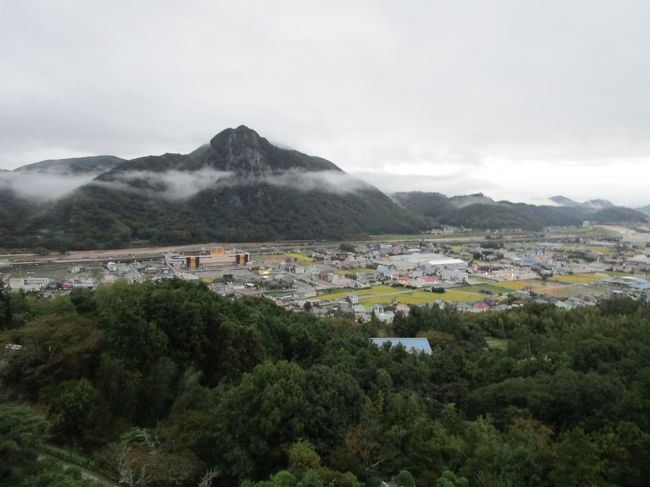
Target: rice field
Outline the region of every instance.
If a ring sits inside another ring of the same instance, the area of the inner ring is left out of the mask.
[[[541,280],[530,279],[528,280],[506,281],[499,281],[497,286],[505,288],[511,291],[516,290],[523,290],[521,289],[540,287]]]
[[[608,271],[605,273],[609,276],[614,277],[632,277],[632,274],[624,272]]]
[[[604,290],[597,288],[579,284],[564,284],[552,287],[550,286],[546,289],[539,290],[540,293],[552,297],[559,298],[563,298],[587,296],[593,296],[598,297],[604,294]]]
[[[501,293],[508,293],[512,291],[512,289],[507,288],[503,286],[492,284],[480,284],[467,286],[459,289],[467,290],[473,292],[478,292],[482,290],[490,291],[496,294]]]
[[[431,304],[437,301],[454,302],[465,302],[478,301],[483,300],[485,296],[481,294],[457,289],[449,289],[444,293],[435,293],[419,290],[407,290],[391,294],[360,297],[360,303],[367,307],[377,304],[390,304],[394,302],[416,305]]]
[[[295,252],[288,252],[290,253],[285,253],[284,256],[295,260],[296,262],[301,263],[310,263],[314,262],[314,259],[304,254]]]
[[[270,254],[253,254],[252,257],[253,262],[259,263],[272,264],[278,264],[283,262],[287,259],[284,255]]]
[[[565,283],[576,284],[590,284],[602,281],[608,275],[599,273],[581,273],[583,274],[560,275],[556,275],[551,280]]]
[[[325,294],[317,296],[316,299],[326,301],[340,299],[351,294],[358,296],[360,304],[369,307],[378,304],[391,304],[395,302],[414,305],[431,304],[440,300],[448,302],[463,302],[480,301],[486,296],[470,289],[470,287],[449,289],[444,293],[436,293],[420,290],[415,290],[404,288],[387,286],[383,285],[367,289],[348,289]]]

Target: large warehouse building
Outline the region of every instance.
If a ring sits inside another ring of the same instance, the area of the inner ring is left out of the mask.
[[[203,269],[236,264],[246,264],[251,261],[250,253],[235,249],[229,250],[225,250],[221,248],[202,249],[199,253],[178,254],[174,253],[165,255],[165,264],[175,269]]]

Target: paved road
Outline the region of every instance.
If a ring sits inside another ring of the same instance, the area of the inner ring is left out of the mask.
[[[41,451],[38,458],[39,461],[46,458],[61,465],[66,470],[74,468],[80,471],[82,479],[96,482],[107,487],[121,487],[120,485],[100,474],[92,471],[82,466],[63,460],[48,453]]]

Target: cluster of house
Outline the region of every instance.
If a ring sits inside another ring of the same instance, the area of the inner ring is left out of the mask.
[[[478,312],[515,306],[528,301],[550,302],[565,308],[594,304],[600,295],[624,295],[639,298],[650,298],[650,286],[644,276],[650,271],[650,247],[630,245],[624,248],[612,241],[591,241],[571,242],[539,240],[496,245],[492,242],[474,242],[454,246],[428,241],[392,244],[386,243],[368,243],[355,245],[286,249],[255,259],[249,252],[237,249],[209,248],[190,253],[167,253],[161,259],[142,262],[107,262],[101,268],[72,265],[65,279],[31,275],[14,275],[7,281],[11,289],[24,291],[69,290],[79,287],[89,288],[122,279],[132,282],[178,277],[189,280],[204,280],[217,294],[237,296],[264,296],[289,309],[298,311],[307,308],[316,314],[349,313],[361,322],[373,318],[389,324],[397,312],[408,313],[409,306],[402,304],[363,306],[354,292],[382,284],[417,290],[436,290],[441,293],[439,299],[433,301],[445,306],[444,291],[455,287],[492,282],[496,285],[509,281],[532,280],[567,274],[609,272],[611,277],[592,286],[602,292],[560,299],[537,295],[529,289],[511,290],[508,303],[488,290],[480,300],[454,304],[463,311]],[[346,297],[322,300],[319,296],[346,289],[350,290]]]

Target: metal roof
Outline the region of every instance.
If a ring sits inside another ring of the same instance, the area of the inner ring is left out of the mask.
[[[391,343],[391,346],[395,346],[402,345],[408,352],[423,352],[430,355],[432,351],[428,341],[426,338],[399,338],[371,338],[371,340],[377,347],[382,347],[384,343]]]

